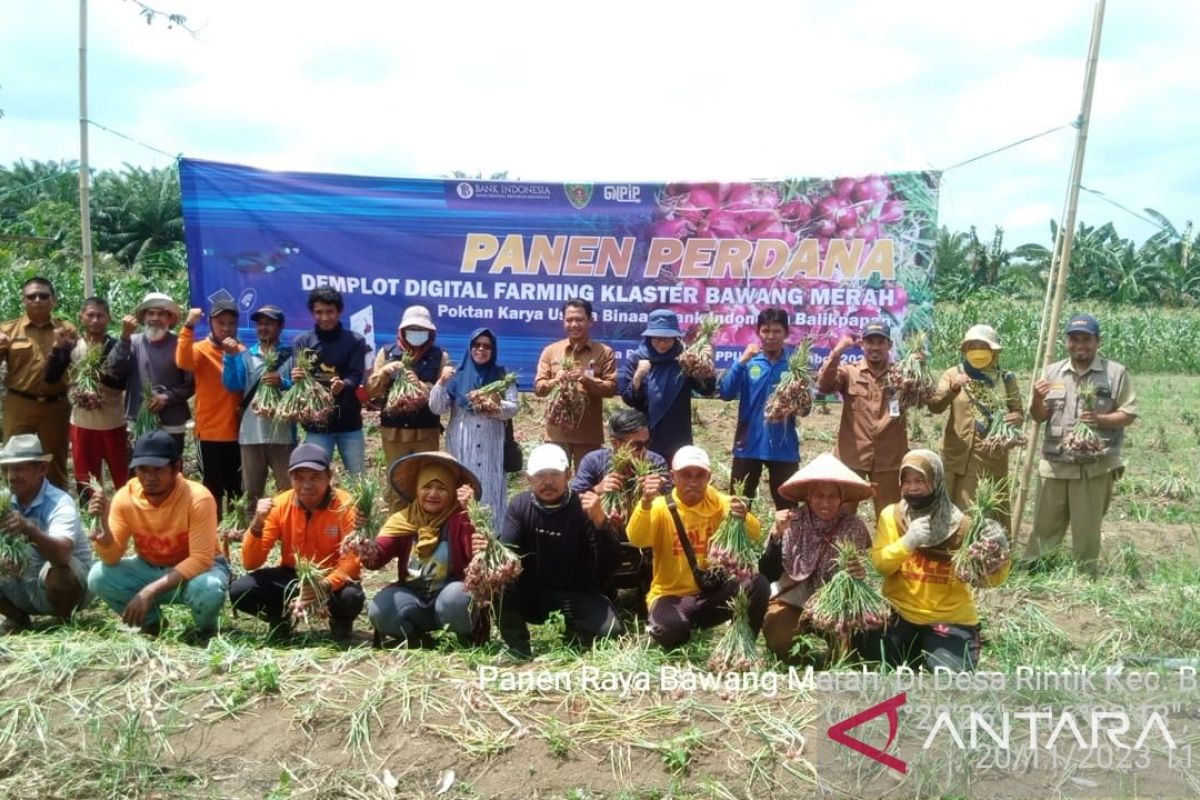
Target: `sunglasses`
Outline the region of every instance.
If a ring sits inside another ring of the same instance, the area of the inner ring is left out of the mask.
[[[36,301],[47,301],[51,298],[51,294],[47,292],[35,292],[23,295],[25,300]]]

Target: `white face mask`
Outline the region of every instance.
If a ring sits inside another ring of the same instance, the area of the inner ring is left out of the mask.
[[[419,347],[427,343],[430,338],[430,332],[422,329],[409,329],[402,332],[407,343],[415,347]]]

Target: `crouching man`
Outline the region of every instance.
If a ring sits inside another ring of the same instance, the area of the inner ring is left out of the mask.
[[[98,559],[88,575],[89,589],[105,601],[129,626],[140,627],[145,635],[158,636],[162,625],[160,610],[162,604],[184,604],[191,610],[199,643],[214,636],[230,579],[229,565],[217,552],[217,518],[215,498],[202,484],[183,478],[182,460],[173,435],[159,429],[142,435],[134,444],[130,466],[134,476],[111,500],[96,492],[88,509],[102,517],[102,529],[92,537]],[[134,556],[124,556],[131,538],[135,549]]]
[[[332,637],[341,643],[352,639],[354,623],[366,601],[359,579],[361,567],[357,552],[342,548],[343,541],[355,531],[356,515],[353,499],[346,491],[333,487],[329,453],[316,444],[307,443],[297,446],[288,460],[292,487],[273,498],[260,499],[242,545],[243,566],[249,571],[232,584],[230,595],[232,607],[263,619],[270,625],[274,636],[290,633],[294,614],[328,615]],[[310,586],[298,586],[298,559],[305,560],[324,573],[318,591]],[[263,567],[277,540],[280,544],[279,566]]]
[[[769,582],[759,573],[746,580],[707,572],[709,542],[726,516],[745,517],[749,538],[757,540],[761,534],[759,522],[742,501],[719,492],[710,485],[711,469],[708,454],[696,446],[683,446],[677,451],[672,462],[674,490],[664,496],[661,492],[664,478],[655,474],[644,480],[642,500],[636,504],[626,529],[631,545],[653,549],[653,576],[647,603],[649,610],[648,632],[661,647],[670,648],[686,643],[695,627],[711,627],[732,618],[728,603],[742,587],[749,595],[749,623],[756,636],[761,629],[770,593]]]
[[[0,530],[23,544],[23,552],[13,552],[9,564],[0,564],[0,568],[9,567],[0,579],[0,613],[6,618],[8,632],[28,629],[33,615],[53,616],[64,623],[90,599],[87,594],[87,573],[92,561],[91,549],[83,532],[77,507],[70,495],[50,483],[47,477],[49,463],[53,456],[44,452],[37,434],[20,434],[12,436],[0,451],[0,464],[11,495],[7,498],[10,511],[0,517]]]
[[[529,456],[527,471],[530,489],[514,497],[507,510],[499,538],[521,557],[522,571],[515,584],[506,589],[500,608],[499,625],[503,639],[514,656],[526,658],[531,655],[529,623],[542,623],[554,609],[564,613],[568,635],[586,647],[596,638],[622,635],[623,628],[610,601],[601,591],[609,569],[619,558],[619,546],[614,534],[605,527],[599,497],[590,491],[579,494],[569,489],[570,466],[564,449],[549,443],[534,449]],[[484,547],[484,538],[476,533],[472,540],[476,551]]]

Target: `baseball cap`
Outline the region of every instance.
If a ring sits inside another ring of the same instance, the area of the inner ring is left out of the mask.
[[[162,467],[174,462],[179,456],[175,440],[170,434],[160,429],[148,432],[139,437],[134,444],[129,468],[136,468],[141,466]]]
[[[232,300],[226,299],[221,299],[212,303],[210,307],[210,318],[215,317],[223,313],[232,313],[236,315],[239,313],[236,303]]]
[[[1100,327],[1098,322],[1093,316],[1086,314],[1080,314],[1072,317],[1069,322],[1066,331],[1067,334],[1074,333],[1088,333],[1096,337],[1100,337]]]
[[[252,313],[250,318],[252,322],[257,322],[260,318],[264,318],[276,321],[282,324],[285,320],[284,312],[277,306],[268,304],[261,307]]]
[[[569,467],[568,457],[560,446],[552,444],[543,444],[533,449],[529,456],[526,472],[530,476],[547,471],[566,472]]]
[[[884,322],[880,321],[876,321],[867,324],[863,329],[861,337],[866,338],[870,336],[882,336],[890,341],[890,327]]]
[[[297,446],[292,452],[289,459],[289,472],[302,468],[323,471],[328,470],[330,466],[330,456],[324,449],[314,443],[304,443]]]
[[[696,446],[688,445],[680,448],[676,451],[672,463],[672,469],[677,471],[690,467],[699,467],[711,473],[710,460],[708,454],[702,449]]]

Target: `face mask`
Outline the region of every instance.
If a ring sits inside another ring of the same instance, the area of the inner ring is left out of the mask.
[[[991,365],[994,357],[992,351],[988,349],[970,349],[965,352],[965,359],[969,365],[977,369],[983,369]]]
[[[415,347],[419,347],[427,343],[431,337],[428,331],[420,329],[411,329],[404,332],[404,337],[407,343]]]
[[[929,508],[934,501],[935,497],[933,493],[927,495],[919,496],[903,495],[903,498],[910,508],[920,511]]]

